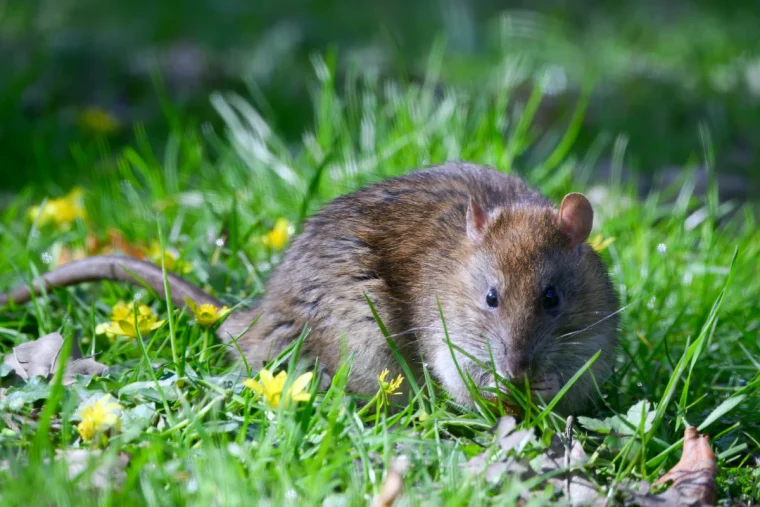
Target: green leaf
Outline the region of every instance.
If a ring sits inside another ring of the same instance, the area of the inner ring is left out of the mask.
[[[721,404],[712,411],[698,427],[698,431],[701,431],[730,411],[742,402],[747,396],[743,394],[736,396],[730,397],[722,402]]]
[[[47,399],[50,393],[50,386],[42,377],[34,376],[21,387],[9,389],[10,393],[4,399],[0,399],[0,411],[18,411],[26,405],[31,404],[42,399]]]
[[[144,399],[150,401],[162,401],[162,397],[155,384],[162,388],[165,399],[173,401],[177,399],[177,392],[173,389],[164,389],[175,386],[179,379],[176,375],[156,382],[152,381],[133,382],[122,387],[118,392],[119,398],[126,397],[131,397],[139,399]]]
[[[609,422],[609,419],[601,420],[596,419],[582,416],[577,417],[579,424],[589,431],[593,431],[606,434],[609,434],[612,428]]]
[[[614,428],[622,434],[631,435],[638,431],[643,418],[645,420],[644,427],[644,432],[648,432],[651,428],[656,412],[651,409],[651,404],[645,400],[642,400],[631,407],[626,414],[626,419],[631,425],[625,425],[619,417],[614,418],[622,423]],[[642,417],[642,411],[645,415],[645,418]]]
[[[142,433],[151,423],[156,411],[155,403],[144,403],[125,410],[121,413],[121,425],[123,434],[122,438],[125,443],[140,438]]]

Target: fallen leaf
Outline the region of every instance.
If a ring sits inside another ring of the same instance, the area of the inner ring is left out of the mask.
[[[91,376],[103,376],[107,374],[109,370],[107,366],[94,360],[93,358],[89,357],[72,360],[70,360],[65,369],[62,383],[66,386],[73,384],[76,380],[76,375]]]
[[[38,376],[47,379],[57,371],[59,354],[63,344],[63,338],[60,333],[54,332],[32,341],[21,344],[13,348],[12,352],[6,355],[3,364],[8,366],[23,380],[28,381],[33,377]],[[69,358],[65,368],[62,383],[67,386],[74,383],[77,375],[106,375],[108,367],[90,358],[73,359]]]
[[[484,477],[488,483],[496,483],[507,473],[514,474],[523,478],[531,477],[533,474],[527,461],[525,460],[519,460],[512,457],[505,460],[489,462],[489,457],[487,452],[473,457],[467,462],[467,467],[470,472],[476,474],[484,474]]]
[[[639,505],[643,507],[656,506],[706,506],[715,504],[717,492],[715,478],[717,471],[717,464],[715,455],[710,445],[708,436],[699,434],[696,428],[692,426],[685,429],[683,450],[681,459],[674,467],[654,483],[654,487],[672,481],[671,487],[666,491],[657,495],[647,494],[636,494],[625,503],[628,505]]]
[[[569,494],[569,503],[574,506],[589,505],[597,505],[603,503],[604,497],[600,495],[595,485],[578,470],[561,473],[565,468],[573,469],[585,463],[588,458],[580,443],[576,439],[572,443],[569,450],[558,435],[553,436],[548,447],[530,462],[518,458],[527,445],[536,439],[533,430],[516,430],[516,420],[509,415],[501,418],[496,428],[497,441],[505,457],[494,461],[490,459],[493,452],[487,451],[475,456],[467,462],[467,468],[474,473],[484,473],[487,481],[496,482],[506,473],[515,474],[523,480],[545,474],[558,473],[548,479],[556,488]]]
[[[66,451],[57,450],[56,458],[66,464],[69,477],[72,481],[87,471],[91,470],[88,484],[99,489],[120,487],[126,478],[125,470],[129,463],[131,457],[125,452],[121,452],[115,455],[105,454],[98,450],[76,449],[64,450]]]
[[[43,336],[36,340],[24,343],[14,347],[11,353],[6,356],[4,362],[10,365],[19,376],[25,380],[29,380],[30,377],[37,376],[47,378],[54,367],[63,342],[62,336],[57,332]]]
[[[128,256],[143,260],[145,256],[142,246],[139,245],[135,246],[131,245],[127,239],[118,231],[114,229],[109,229],[107,233],[108,237],[108,240],[106,244],[101,246],[100,251],[102,253],[114,253],[114,251],[118,251]]]
[[[393,460],[390,467],[380,492],[375,499],[373,505],[376,507],[390,507],[401,495],[403,491],[403,477],[407,470],[409,465],[408,459],[402,457]]]
[[[504,454],[510,454],[510,456],[494,460],[492,458],[494,454],[492,450],[486,451],[471,458],[465,465],[472,474],[483,474],[487,482],[494,483],[498,482],[504,474],[511,473],[523,476],[531,473],[530,467],[527,461],[515,458],[534,437],[533,431],[525,430],[515,431],[517,420],[511,414],[500,418],[495,428],[496,440]],[[515,450],[514,454],[509,452]]]
[[[85,240],[84,248],[72,248],[64,244],[59,250],[56,261],[56,265],[61,266],[77,260],[81,260],[87,257],[100,254],[110,254],[119,252],[142,259],[144,255],[141,248],[131,246],[121,233],[111,228],[107,233],[107,238],[104,242],[96,235],[92,233],[88,234]]]
[[[571,469],[586,463],[588,457],[579,441],[573,439],[568,456],[566,447],[558,435],[554,435],[548,450],[536,460],[538,474],[547,474],[564,468],[569,465]],[[601,505],[604,500],[604,496],[600,494],[595,485],[580,471],[574,470],[548,479],[557,489],[565,491],[569,496],[569,502],[571,506]]]
[[[497,436],[500,447],[506,452],[514,451],[515,455],[520,454],[527,444],[535,439],[535,433],[533,429],[527,430],[526,429],[515,431],[517,422],[513,416],[505,416],[500,419],[497,428]]]

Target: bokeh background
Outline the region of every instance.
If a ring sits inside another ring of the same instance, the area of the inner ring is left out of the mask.
[[[8,0],[0,2],[0,187],[7,196],[25,188],[52,191],[84,183],[109,167],[106,160],[127,143],[148,142],[159,152],[170,131],[220,126],[222,119],[208,98],[214,90],[235,91],[251,102],[281,137],[296,143],[315,120],[310,94],[316,81],[314,54],[335,62],[339,79],[357,70],[401,81],[422,81],[433,72],[436,83],[479,92],[499,68],[516,85],[512,108],[523,106],[536,82],[549,96],[541,105],[534,128],[561,136],[586,88],[592,91],[573,153],[600,153],[595,168],[603,177],[614,146],[624,150],[624,168],[646,175],[698,167],[713,156],[724,190],[745,196],[757,190],[760,125],[760,10],[756,1],[638,0],[634,1],[558,0],[505,1],[487,0],[343,0],[196,0],[192,1]]]

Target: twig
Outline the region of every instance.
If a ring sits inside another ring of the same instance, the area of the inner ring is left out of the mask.
[[[570,495],[571,475],[569,471],[571,462],[572,436],[574,418],[571,414],[567,419],[565,434],[565,467],[567,470],[565,477],[565,494],[569,501],[571,500]]]

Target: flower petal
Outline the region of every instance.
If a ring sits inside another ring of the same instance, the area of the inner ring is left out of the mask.
[[[165,320],[160,320],[150,324],[147,328],[148,332],[156,329],[162,325],[167,321]],[[142,328],[141,326],[141,330],[142,332]]]
[[[259,377],[263,385],[267,385],[272,383],[273,377],[271,371],[267,369],[262,369],[259,373]]]
[[[272,391],[278,393],[282,393],[284,387],[287,380],[287,371],[282,370],[275,376],[271,383],[269,387]]]
[[[264,393],[264,388],[260,383],[253,379],[245,379],[243,382],[244,386],[254,391],[260,395]]]
[[[121,320],[116,323],[119,330],[114,334],[119,334],[135,338],[137,337],[137,331],[133,323],[129,321],[125,320]]]
[[[302,392],[300,393],[295,393],[291,394],[290,398],[292,401],[299,402],[307,402],[311,400],[311,396],[310,393],[306,392]]]
[[[291,397],[292,396],[302,393],[311,380],[313,376],[313,372],[307,372],[298,377],[292,384],[290,388]],[[311,396],[307,396],[308,399]]]

